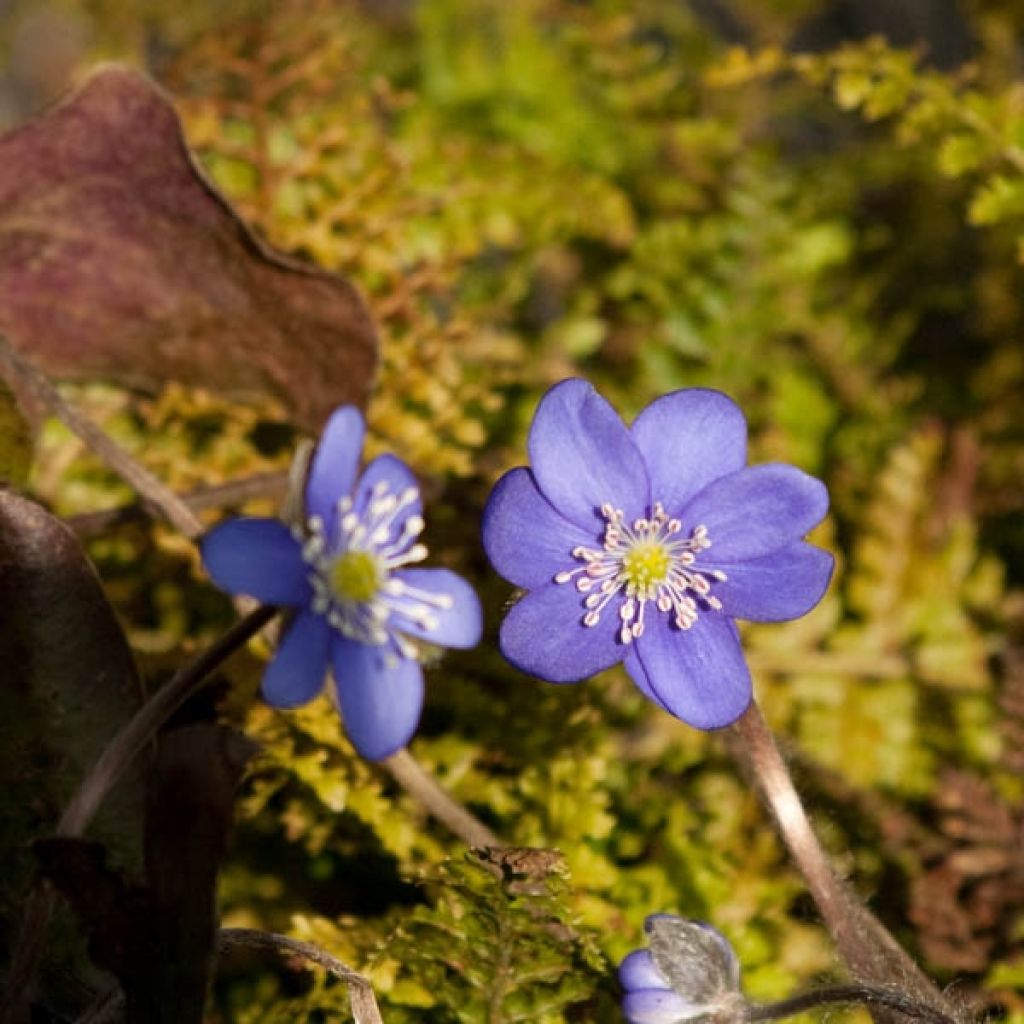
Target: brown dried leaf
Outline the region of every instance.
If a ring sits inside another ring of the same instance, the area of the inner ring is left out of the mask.
[[[169,379],[230,392],[267,392],[283,400],[301,424],[314,430],[337,403],[365,404],[377,362],[375,331],[361,299],[349,281],[282,256],[260,241],[193,164],[172,104],[152,82],[133,70],[113,66],[102,69],[59,105],[0,140],[0,331],[50,375],[66,379],[102,379],[151,391]]]
[[[911,882],[909,917],[918,929],[922,949],[932,963],[958,971],[984,971],[995,953],[1004,953],[1024,900],[1024,816],[1008,805],[988,782],[973,774],[950,769],[943,773],[935,800],[940,830],[947,844],[940,858]]]

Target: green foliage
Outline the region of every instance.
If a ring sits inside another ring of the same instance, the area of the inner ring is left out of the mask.
[[[977,69],[966,68],[955,77],[921,67],[918,54],[891,48],[881,37],[874,37],[865,44],[847,45],[825,55],[787,55],[775,48],[752,54],[734,49],[711,77],[717,85],[736,85],[762,75],[790,71],[829,93],[839,109],[858,112],[869,122],[892,120],[891,129],[898,143],[932,153],[937,169],[948,178],[965,179],[969,186],[968,219],[974,225],[1005,224],[1017,234],[1019,256],[1024,259],[1021,219],[1024,212],[1024,103],[1018,81],[994,90],[991,82],[972,88],[972,79],[978,79]]]
[[[415,907],[386,946],[386,956],[401,964],[400,976],[407,984],[396,1004],[436,1008],[430,1019],[468,1024],[482,1019],[495,1024],[532,1021],[553,1024],[564,1019],[565,1012],[595,1021],[616,1020],[617,1012],[609,999],[595,1000],[593,988],[609,970],[592,936],[574,927],[565,868],[555,851],[513,849],[468,855],[464,860],[442,863],[434,878],[424,879],[435,892],[431,907]]]

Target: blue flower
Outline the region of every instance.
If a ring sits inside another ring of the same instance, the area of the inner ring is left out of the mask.
[[[745,1001],[739,990],[739,963],[728,941],[712,926],[666,914],[657,914],[647,918],[645,925],[650,948],[631,952],[620,965],[619,976],[624,989],[623,1011],[630,1024],[680,1024],[684,1022],[713,1021],[719,1024],[737,1024],[744,1019]]]
[[[239,518],[218,526],[202,540],[202,557],[213,580],[224,590],[295,610],[294,617],[262,681],[262,693],[270,705],[291,709],[312,700],[321,689],[328,666],[332,668],[341,715],[354,746],[364,757],[381,760],[407,744],[420,720],[424,689],[420,659],[424,644],[460,648],[475,646],[481,633],[481,612],[476,594],[464,580],[448,570],[408,568],[428,554],[418,538],[424,526],[419,489],[410,468],[392,455],[382,455],[356,475],[365,429],[361,414],[353,407],[341,407],[331,416],[314,456],[305,489],[306,525],[302,530],[268,518]]]
[[[695,728],[712,729],[730,724],[746,710],[753,690],[733,618],[777,622],[803,615],[822,598],[832,574],[833,557],[801,540],[827,513],[828,499],[824,484],[793,467],[779,464],[746,467],[746,424],[740,409],[726,396],[713,390],[689,389],[669,393],[646,407],[628,430],[608,403],[586,382],[574,378],[556,385],[542,398],[528,436],[531,468],[515,468],[499,480],[484,511],[483,540],[491,562],[506,579],[529,592],[509,611],[501,627],[500,646],[507,659],[520,670],[553,682],[574,682],[622,662],[639,689],[651,700]]]

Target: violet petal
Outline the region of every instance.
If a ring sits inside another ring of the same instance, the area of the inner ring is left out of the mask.
[[[542,494],[560,514],[586,531],[593,532],[602,525],[599,510],[605,502],[624,510],[628,520],[646,515],[650,500],[650,487],[642,457],[632,437],[608,402],[583,380],[569,379],[553,387],[541,400],[529,432],[528,447],[534,476]]]

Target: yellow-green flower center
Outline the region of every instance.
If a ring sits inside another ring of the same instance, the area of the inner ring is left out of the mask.
[[[643,542],[633,545],[622,557],[622,571],[626,581],[634,586],[638,592],[643,593],[666,579],[672,564],[672,558],[663,545],[656,542]]]
[[[349,550],[336,559],[330,569],[330,588],[339,600],[347,602],[368,603],[375,597],[383,581],[383,576],[378,558],[368,551],[358,550]]]

